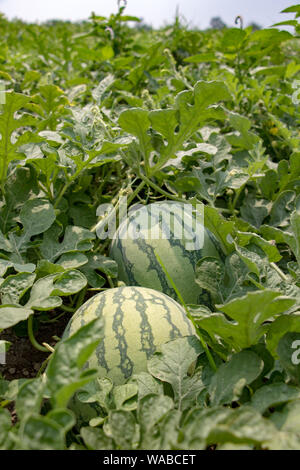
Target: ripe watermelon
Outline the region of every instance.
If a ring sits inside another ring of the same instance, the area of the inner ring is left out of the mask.
[[[222,258],[223,254],[220,246],[213,234],[198,221],[195,227],[195,216],[187,214],[186,205],[182,203],[167,201],[143,206],[130,214],[128,218],[121,223],[112,240],[110,255],[118,264],[119,272],[119,279],[128,285],[148,287],[162,292],[175,299],[179,300],[175,291],[171,285],[156,257],[155,252],[160,256],[167,270],[177,287],[185,302],[191,304],[210,303],[199,286],[195,282],[195,268],[197,261],[207,256]]]
[[[133,374],[147,370],[147,359],[152,356],[160,345],[177,337],[193,335],[195,331],[183,308],[176,302],[164,294],[151,289],[138,287],[124,287],[109,289],[93,297],[80,307],[70,320],[63,337],[68,337],[74,333],[82,326],[97,317],[104,316],[104,339],[97,348],[96,352],[89,360],[89,367],[100,369],[100,375],[110,377],[115,384],[120,384]]]

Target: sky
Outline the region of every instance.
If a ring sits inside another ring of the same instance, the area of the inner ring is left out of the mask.
[[[154,27],[158,27],[171,22],[174,18],[177,7],[190,26],[196,26],[202,28],[208,27],[211,17],[220,16],[227,25],[234,26],[234,19],[239,15],[243,16],[245,25],[255,22],[266,28],[277,22],[292,19],[295,15],[285,14],[280,14],[281,10],[296,4],[297,0],[174,0],[128,0],[126,14],[140,17],[147,23]],[[43,21],[51,19],[61,19],[78,20],[87,19],[92,11],[101,16],[106,16],[117,11],[117,0],[0,0],[0,11],[6,15],[9,19],[17,17],[26,21]]]

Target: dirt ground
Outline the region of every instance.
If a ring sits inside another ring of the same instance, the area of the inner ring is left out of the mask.
[[[33,347],[28,337],[20,337],[16,335],[12,328],[0,332],[0,339],[8,341],[12,344],[6,354],[6,364],[0,364],[0,373],[4,379],[9,380],[24,378],[32,378],[36,376],[41,366],[50,353],[44,353]],[[64,314],[57,322],[48,324],[40,324],[39,328],[35,336],[36,339],[41,345],[44,341],[53,347],[56,343],[52,336],[61,337],[70,317],[70,314]]]

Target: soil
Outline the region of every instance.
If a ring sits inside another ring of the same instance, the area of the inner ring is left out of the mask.
[[[33,347],[28,337],[20,337],[16,335],[12,328],[3,331],[0,335],[0,339],[8,341],[12,344],[6,354],[6,364],[0,364],[0,376],[6,380],[10,380],[22,378],[34,378],[37,374],[45,360],[46,360],[50,353],[45,353],[40,351]],[[59,320],[54,323],[44,324],[40,324],[38,331],[35,333],[35,337],[39,344],[45,342],[54,348],[56,342],[53,338],[53,336],[61,337],[71,315],[65,313]]]

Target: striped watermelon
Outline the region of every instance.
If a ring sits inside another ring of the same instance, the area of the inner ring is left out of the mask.
[[[160,345],[177,337],[193,335],[195,331],[183,308],[175,301],[164,294],[151,289],[138,287],[124,287],[109,289],[93,297],[80,307],[70,320],[63,337],[68,337],[74,333],[82,326],[97,317],[104,316],[104,339],[98,347],[95,354],[90,358],[88,366],[92,368],[97,367],[100,371],[100,375],[110,377],[115,384],[120,384],[133,374],[147,370],[147,360],[157,349]]]
[[[195,268],[197,261],[206,256],[211,256],[219,258],[223,257],[220,245],[210,231],[204,227],[202,222],[198,223],[195,231],[195,218],[192,214],[188,217],[185,209],[186,205],[178,202],[166,201],[143,206],[130,214],[128,218],[121,223],[112,241],[110,255],[118,264],[119,272],[119,279],[127,284],[152,288],[162,292],[178,301],[177,295],[172,287],[156,257],[155,252],[160,256],[166,268],[176,285],[185,302],[190,304],[209,303],[206,296],[195,282]],[[182,238],[177,237],[181,230]],[[176,237],[173,235],[176,229]]]

